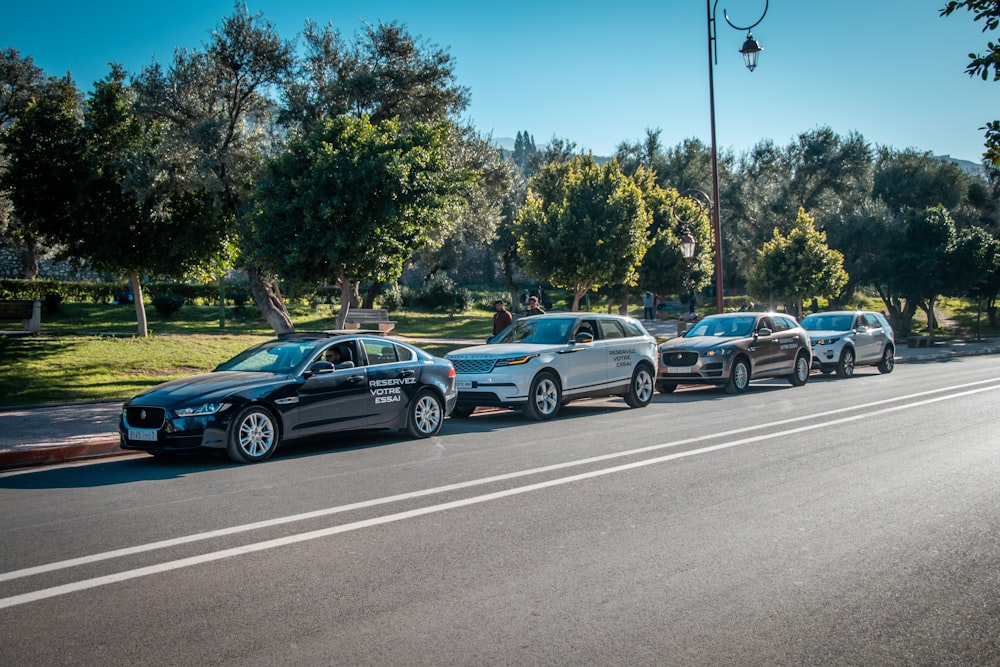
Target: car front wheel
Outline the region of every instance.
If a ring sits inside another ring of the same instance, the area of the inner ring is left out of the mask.
[[[742,357],[735,360],[732,367],[730,377],[725,386],[727,392],[737,394],[745,392],[749,386],[750,376],[750,367],[748,361]]]
[[[279,442],[278,430],[275,419],[268,409],[258,406],[250,406],[242,410],[232,422],[230,426],[227,453],[230,459],[239,463],[256,463],[265,461],[272,456]]]
[[[884,351],[880,362],[878,363],[877,368],[879,372],[885,374],[890,373],[893,371],[895,363],[894,358],[894,350],[892,346],[887,346]]]
[[[415,400],[410,404],[407,430],[409,434],[415,438],[426,438],[436,435],[441,429],[445,416],[444,407],[439,397],[433,391],[425,390],[418,394]]]
[[[524,409],[525,414],[528,418],[537,421],[550,419],[556,415],[560,407],[561,399],[561,392],[558,381],[551,373],[541,372],[533,379],[530,389],[527,403]]]
[[[853,350],[845,347],[841,354],[836,370],[838,378],[847,378],[853,375],[855,367],[855,358]]]
[[[809,361],[804,353],[800,352],[796,357],[793,372],[787,379],[794,386],[802,386],[806,384],[809,378],[810,370],[810,365]]]
[[[633,408],[638,408],[647,406],[651,401],[653,394],[653,389],[654,381],[652,372],[646,364],[639,364],[633,373],[628,391],[624,397],[627,404]]]

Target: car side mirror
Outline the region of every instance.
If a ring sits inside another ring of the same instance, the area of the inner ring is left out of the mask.
[[[761,327],[756,332],[758,336],[766,337],[772,335],[772,330],[766,327]]]
[[[578,332],[575,336],[574,341],[577,343],[589,343],[593,342],[594,338],[593,334],[585,332]]]
[[[315,375],[329,373],[333,371],[335,367],[333,363],[323,360],[312,363],[308,370],[311,374]]]

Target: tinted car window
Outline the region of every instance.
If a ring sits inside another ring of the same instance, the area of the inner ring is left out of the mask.
[[[883,327],[874,314],[864,314],[865,325],[874,329]]]
[[[621,338],[625,336],[623,329],[617,321],[611,320],[600,320],[598,321],[602,339],[612,339]]]
[[[395,345],[389,341],[375,340],[364,340],[363,345],[370,365],[375,365],[393,363],[400,361],[409,360],[412,356],[408,349]]]
[[[785,316],[776,316],[774,319],[777,330],[787,330],[795,328],[799,325],[795,320]],[[779,320],[782,323],[779,327]]]
[[[634,322],[628,320],[624,320],[620,322],[626,332],[626,336],[631,337],[642,336],[645,332],[641,330],[638,324]]]

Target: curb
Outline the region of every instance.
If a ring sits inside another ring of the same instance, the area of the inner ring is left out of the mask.
[[[137,452],[121,449],[118,433],[112,434],[101,434],[79,438],[83,442],[65,444],[61,441],[54,441],[50,444],[34,445],[30,449],[0,451],[0,471],[83,460],[135,454]]]

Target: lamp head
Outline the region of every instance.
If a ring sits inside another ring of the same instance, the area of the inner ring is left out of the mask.
[[[747,38],[740,51],[743,56],[746,67],[751,71],[756,68],[759,54],[764,48],[754,39],[752,33],[748,33]]]
[[[690,232],[686,230],[680,241],[680,246],[682,257],[687,261],[691,260],[694,256],[696,244],[696,240]]]

